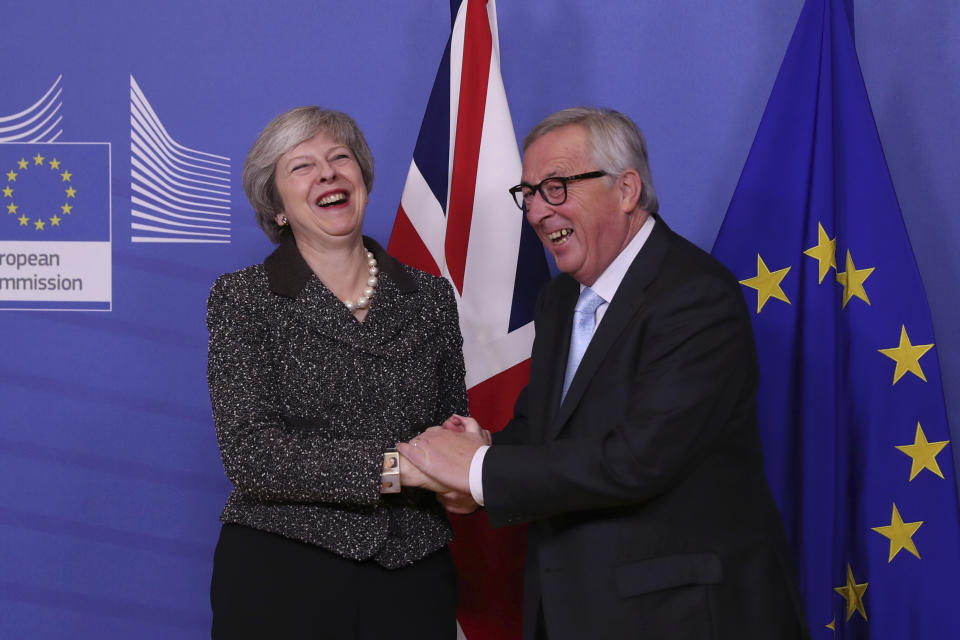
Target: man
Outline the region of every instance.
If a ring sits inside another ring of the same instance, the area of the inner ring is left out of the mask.
[[[736,280],[714,259],[670,230],[659,216],[642,135],[630,119],[611,110],[567,109],[546,118],[525,139],[522,183],[510,190],[563,273],[546,286],[538,299],[530,381],[517,400],[513,420],[492,439],[472,419],[456,417],[399,447],[403,456],[452,491],[442,498],[454,512],[468,510],[467,501],[485,505],[492,526],[529,522],[529,538],[525,577],[524,637],[550,640],[641,637],[655,639],[787,639],[808,637],[780,520],[764,477],[756,414],[757,368],[749,316]]]

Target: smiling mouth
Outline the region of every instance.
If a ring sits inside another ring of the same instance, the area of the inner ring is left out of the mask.
[[[546,235],[552,244],[556,245],[565,244],[574,233],[573,228],[564,228]]]
[[[328,207],[344,203],[348,200],[348,195],[344,192],[336,192],[338,193],[331,194],[317,200],[315,204],[321,207]]]

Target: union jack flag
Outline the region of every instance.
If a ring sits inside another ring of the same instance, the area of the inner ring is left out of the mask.
[[[538,288],[549,278],[543,247],[508,194],[508,188],[519,181],[521,163],[500,70],[495,0],[451,0],[452,28],[428,102],[389,244],[389,252],[405,263],[451,280],[458,300],[471,414],[487,429],[498,430],[511,418],[513,402],[529,376],[529,357],[534,334],[533,308]],[[456,538],[451,547],[460,577],[459,623],[468,640],[520,638],[524,528],[490,529],[483,512],[465,517],[452,517]]]

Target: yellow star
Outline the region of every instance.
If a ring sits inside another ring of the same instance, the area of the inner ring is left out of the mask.
[[[836,276],[836,281],[844,286],[842,309],[844,308],[852,297],[858,297],[870,305],[870,302],[863,286],[864,281],[871,275],[875,268],[861,269],[855,269],[849,249],[846,255],[846,268],[845,272],[838,272]]]
[[[928,442],[919,422],[918,421],[914,444],[895,446],[895,448],[910,456],[912,460],[909,482],[913,480],[923,469],[927,469],[942,479],[944,478],[937,461],[936,457],[950,441]]]
[[[51,226],[59,226],[61,218],[60,218],[54,214],[50,219]]]
[[[29,220],[30,219],[24,215],[26,214],[22,214],[20,218],[18,218],[18,220],[20,224],[20,226],[28,226]]]
[[[13,203],[11,203],[7,205],[7,210],[8,214],[15,214],[17,211],[18,207],[19,206]]]
[[[53,158],[50,162],[49,164],[51,169],[55,170],[59,169],[60,165],[60,161],[55,158]]]
[[[905,549],[915,556],[919,559],[920,556],[912,539],[912,537],[923,523],[923,521],[905,523],[902,519],[894,502],[891,519],[891,524],[877,527],[872,527],[872,530],[886,537],[890,540],[888,563],[892,562],[893,558],[898,554],[900,550]]]
[[[780,284],[789,271],[790,267],[770,272],[759,254],[757,255],[757,275],[739,282],[742,284],[758,291],[757,313],[760,313],[767,301],[772,297],[781,300],[790,304],[790,302],[782,290]]]
[[[832,630],[833,631],[835,631],[835,617],[834,617],[829,624],[825,625],[825,627]]]
[[[13,193],[13,189],[8,186],[3,188],[3,193],[5,197],[12,197]]]
[[[42,156],[38,153],[37,155],[33,157],[34,162],[36,167],[37,166],[42,166],[45,159],[46,158]]]
[[[62,213],[67,214],[67,215],[71,214],[72,208],[72,206],[68,204],[65,204],[61,206]]]
[[[43,230],[45,226],[45,222],[42,220],[38,220],[34,222],[36,231],[37,230]]]
[[[8,182],[15,181],[16,181],[17,176],[18,174],[11,170],[6,174],[8,181]]]
[[[72,186],[65,191],[68,198],[73,197],[75,197],[76,191]]]
[[[21,158],[18,162],[18,168],[22,170],[24,170],[28,168],[28,163],[26,159],[25,158]]]
[[[836,269],[836,238],[830,239],[820,223],[818,221],[818,244],[804,251],[804,254],[814,258],[818,260],[819,270],[819,278],[818,283],[821,283],[831,267]]]
[[[70,182],[72,175],[69,171],[65,171],[64,172],[60,174],[63,182]]]
[[[846,601],[846,620],[849,621],[855,611],[859,612],[866,621],[867,619],[863,602],[862,597],[868,586],[868,583],[857,584],[852,573],[850,565],[848,563],[846,584],[842,586],[834,588],[835,592],[839,593]]]
[[[907,372],[913,373],[926,383],[926,379],[918,360],[935,344],[917,345],[911,344],[904,325],[902,326],[899,345],[896,347],[877,350],[881,353],[894,360],[896,365],[892,384],[896,384]]]

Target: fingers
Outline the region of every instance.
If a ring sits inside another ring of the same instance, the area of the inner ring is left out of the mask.
[[[455,414],[446,420],[445,420],[441,426],[445,429],[453,431],[462,432],[465,430],[460,417]]]
[[[464,431],[471,433],[479,433],[483,430],[479,424],[476,420],[470,417],[463,417],[454,415],[463,427]]]
[[[461,416],[457,414],[453,414],[441,425],[444,429],[462,432],[479,433],[484,431],[475,419],[468,417]]]
[[[449,492],[452,490],[441,483],[418,467],[414,462],[401,453],[400,456],[400,475],[401,487],[419,487],[436,493]]]
[[[472,495],[457,491],[449,491],[437,494],[437,499],[445,508],[448,512],[461,515],[465,515],[474,512],[480,506],[473,500]]]
[[[405,458],[412,462],[414,466],[419,467],[425,466],[427,461],[425,453],[416,446],[404,442],[400,442],[396,444],[397,451]]]
[[[463,433],[451,431],[438,426],[428,429],[408,443],[397,443],[397,450],[427,475],[445,486],[463,491],[469,491],[469,468],[476,449],[483,445],[482,436],[478,433]]]

